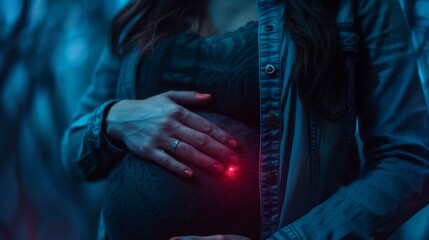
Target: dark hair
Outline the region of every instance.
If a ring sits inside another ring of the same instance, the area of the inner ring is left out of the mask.
[[[297,53],[295,65],[293,69],[293,78],[297,83],[302,99],[308,103],[318,103],[324,96],[328,95],[338,100],[345,97],[347,84],[345,76],[345,69],[342,65],[339,38],[334,18],[338,9],[339,0],[286,0],[286,12],[284,18],[286,29],[290,34],[295,43]],[[200,21],[204,15],[204,5],[207,1],[197,0],[134,0],[115,16],[111,26],[111,47],[114,53],[121,55],[128,50],[138,46],[142,48],[140,60],[145,52],[161,39],[183,30],[191,27],[192,20]]]

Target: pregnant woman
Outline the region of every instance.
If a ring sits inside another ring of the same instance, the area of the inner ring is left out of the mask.
[[[106,133],[113,138],[125,143],[131,154],[126,157],[113,169],[108,178],[107,195],[103,211],[107,235],[113,239],[128,238],[143,239],[168,239],[174,236],[189,234],[209,235],[219,233],[235,233],[255,239],[259,239],[259,204],[258,169],[259,137],[258,60],[257,23],[252,21],[229,33],[212,36],[201,36],[190,30],[183,31],[157,44],[153,50],[154,54],[148,54],[142,62],[140,81],[137,85],[136,97],[142,101],[125,100],[113,105],[106,118]],[[154,81],[152,91],[147,91],[148,81]],[[192,90],[211,94],[201,94],[185,90]]]
[[[306,239],[311,238],[326,239],[387,237],[404,221],[429,202],[429,179],[428,118],[406,25],[396,1],[241,0],[138,0],[130,2],[114,19],[111,27],[111,46],[104,51],[91,84],[82,100],[76,117],[63,138],[63,160],[70,173],[89,181],[107,179],[107,185],[102,213],[100,239]],[[361,170],[355,134],[357,124],[363,145],[365,165]]]

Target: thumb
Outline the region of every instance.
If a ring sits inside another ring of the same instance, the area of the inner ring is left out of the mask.
[[[197,105],[204,104],[208,104],[212,99],[212,95],[210,94],[201,93],[193,91],[170,91],[165,93],[166,97],[178,104],[182,105],[197,104]]]

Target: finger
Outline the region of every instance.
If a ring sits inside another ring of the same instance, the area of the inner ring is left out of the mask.
[[[194,113],[184,108],[180,110],[182,114],[178,114],[179,119],[182,123],[195,130],[206,134],[221,143],[232,148],[237,148],[238,144],[237,140],[228,133],[216,125],[204,118],[195,113]]]
[[[184,160],[192,163],[202,168],[217,174],[223,173],[225,167],[222,163],[207,155],[199,151],[192,146],[185,142],[181,141],[177,146],[175,150],[174,155]],[[168,151],[173,152],[171,145],[167,144],[168,145],[164,148]],[[166,142],[172,143],[177,140],[175,138],[171,138]]]
[[[170,91],[165,93],[164,93],[166,97],[177,103],[181,105],[198,104],[205,104],[209,103],[212,99],[211,98],[211,94],[206,94],[193,91]]]
[[[154,149],[148,158],[166,169],[171,171],[172,172],[184,177],[193,177],[193,170],[182,163],[178,161],[163,151],[159,149]]]
[[[175,135],[177,136],[185,142],[191,145],[200,151],[218,160],[231,163],[235,165],[239,164],[239,158],[237,154],[232,150],[228,147],[214,139],[210,136],[206,134],[185,126],[176,129]]]

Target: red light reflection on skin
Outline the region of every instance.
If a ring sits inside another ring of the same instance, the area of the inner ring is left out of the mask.
[[[235,177],[237,174],[238,170],[238,166],[231,166],[233,165],[229,166],[226,168],[225,175],[229,177]]]

